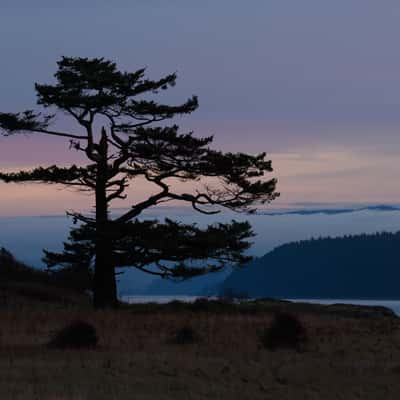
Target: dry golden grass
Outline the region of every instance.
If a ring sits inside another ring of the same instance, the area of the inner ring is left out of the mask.
[[[400,333],[398,320],[393,318],[371,319],[359,319],[303,312],[300,317],[308,332],[309,340],[303,352],[284,350],[271,352],[260,347],[259,334],[271,321],[271,313],[261,313],[253,315],[161,311],[136,313],[128,308],[115,311],[94,311],[86,305],[75,306],[18,299],[0,308],[0,400],[59,400],[192,399],[250,399],[308,399],[398,399],[400,391]],[[92,323],[98,331],[100,341],[97,350],[58,350],[46,348],[46,344],[54,332],[77,319]],[[196,344],[176,345],[170,343],[175,333],[184,326],[191,326],[200,339]]]

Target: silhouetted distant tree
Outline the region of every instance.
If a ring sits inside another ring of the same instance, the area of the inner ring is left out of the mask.
[[[64,243],[64,251],[61,253],[51,252],[44,249],[44,256],[42,260],[47,264],[49,274],[59,280],[67,280],[78,289],[83,290],[90,290],[92,287],[94,272],[93,263],[93,259],[95,252],[95,239],[94,232],[90,234],[88,224],[82,223],[70,230],[68,241]]]
[[[172,74],[155,81],[145,78],[144,68],[133,72],[120,72],[113,62],[100,58],[91,59],[62,57],[58,64],[55,84],[35,84],[39,105],[54,108],[73,118],[80,127],[80,132],[67,132],[49,128],[55,115],[46,115],[30,110],[20,113],[0,113],[0,128],[8,135],[24,132],[39,133],[69,139],[71,147],[84,153],[89,161],[88,165],[38,167],[32,170],[0,174],[0,179],[6,182],[26,182],[33,181],[66,185],[94,192],[95,216],[73,213],[74,220],[81,222],[81,226],[72,231],[72,239],[61,254],[46,253],[49,264],[73,264],[81,254],[86,262],[94,255],[94,277],[93,281],[94,303],[96,307],[116,306],[117,302],[115,274],[115,267],[132,266],[142,271],[168,278],[186,278],[219,270],[228,264],[242,264],[249,260],[243,253],[250,245],[247,240],[252,234],[250,225],[246,223],[215,224],[202,229],[195,225],[178,223],[168,219],[163,223],[153,220],[138,219],[144,210],[172,200],[185,202],[201,213],[212,214],[219,212],[221,207],[233,210],[251,212],[256,203],[272,201],[277,195],[275,179],[262,180],[263,173],[272,171],[271,162],[265,159],[265,152],[255,156],[239,153],[224,153],[210,148],[213,137],[197,138],[191,133],[179,133],[177,125],[161,126],[161,123],[176,116],[192,113],[199,106],[195,95],[181,105],[168,105],[157,102],[146,96],[158,93],[175,85],[176,75]],[[129,182],[137,178],[142,178],[153,184],[159,191],[132,205],[123,215],[111,217],[109,211],[112,200],[125,198]],[[195,182],[205,177],[209,183],[190,193],[182,193],[172,189],[174,181]],[[219,181],[217,187],[212,181]]]

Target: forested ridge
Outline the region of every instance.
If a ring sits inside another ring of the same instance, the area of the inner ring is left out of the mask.
[[[316,238],[285,244],[276,248],[262,257],[253,261],[245,268],[236,270],[226,279],[221,288],[221,292],[230,291],[244,293],[254,297],[331,298],[400,298],[400,289],[398,283],[400,279],[400,264],[397,254],[400,243],[400,232],[394,233],[383,232],[374,234],[349,235],[335,238]]]

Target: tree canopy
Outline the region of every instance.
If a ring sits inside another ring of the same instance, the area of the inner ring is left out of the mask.
[[[166,122],[178,116],[192,113],[199,106],[196,95],[177,105],[169,105],[153,100],[154,95],[175,86],[177,74],[170,74],[158,80],[147,79],[143,68],[130,73],[118,70],[116,64],[103,58],[80,58],[62,57],[59,61],[54,84],[35,84],[38,105],[52,109],[54,113],[45,114],[32,110],[16,113],[0,113],[0,128],[5,135],[14,135],[21,132],[43,134],[67,138],[72,148],[83,153],[89,161],[87,165],[37,167],[31,170],[12,173],[0,173],[0,180],[7,182],[40,182],[62,184],[94,192],[95,216],[75,212],[73,217],[82,224],[71,231],[71,242],[66,244],[63,254],[47,252],[46,257],[50,264],[70,263],[72,257],[84,253],[87,259],[94,258],[94,302],[99,307],[116,305],[115,268],[129,266],[152,274],[173,278],[186,278],[219,270],[227,265],[243,264],[249,260],[244,254],[250,245],[248,239],[253,235],[249,223],[214,224],[203,229],[194,224],[184,224],[167,219],[163,222],[143,219],[142,213],[149,208],[173,201],[189,204],[194,210],[204,214],[217,214],[224,208],[241,212],[253,212],[257,205],[268,202],[277,197],[275,179],[264,179],[264,174],[272,171],[271,162],[265,158],[266,154],[225,153],[211,147],[213,136],[198,138],[191,132],[181,133],[177,124]],[[120,215],[110,216],[110,206],[115,199],[125,199],[128,186],[139,178],[151,183],[158,190],[145,199],[132,204]],[[52,128],[57,112],[65,113],[79,124],[79,131],[67,132]],[[188,186],[188,192],[178,192],[175,181],[197,184]]]

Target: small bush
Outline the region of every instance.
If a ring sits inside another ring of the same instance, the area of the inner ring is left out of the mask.
[[[57,333],[51,341],[50,340],[49,346],[51,347],[63,349],[72,348],[83,348],[94,347],[98,344],[98,339],[95,327],[88,323],[81,321],[76,321],[67,326]]]
[[[179,300],[172,300],[166,304],[166,309],[174,312],[187,311],[188,306],[187,303],[184,302]]]
[[[192,303],[188,303],[188,308],[193,312],[197,313],[201,312],[212,313],[219,313],[230,312],[234,311],[234,304],[228,300],[217,300],[205,298],[198,298]]]
[[[210,300],[206,298],[197,298],[193,303],[189,303],[188,305],[191,311],[196,312],[209,312],[213,310],[213,307],[215,302]]]
[[[181,345],[192,344],[196,342],[198,342],[199,339],[193,328],[190,326],[184,326],[176,332],[173,338],[169,343]]]
[[[299,351],[301,346],[307,340],[306,331],[300,320],[292,314],[280,312],[276,314],[269,328],[268,328],[260,335],[260,339],[264,347],[272,351],[281,348],[291,348]]]
[[[221,299],[227,301],[227,300],[231,301],[236,300],[241,300],[248,299],[250,298],[249,294],[245,291],[239,291],[235,289],[231,288],[224,288],[221,293],[219,297]]]

